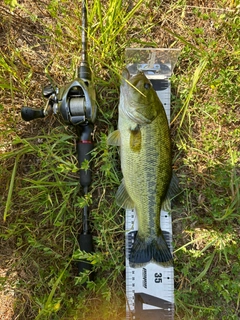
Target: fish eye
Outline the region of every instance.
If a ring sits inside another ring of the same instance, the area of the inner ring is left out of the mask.
[[[144,88],[146,89],[150,89],[151,88],[151,84],[149,83],[144,83]]]

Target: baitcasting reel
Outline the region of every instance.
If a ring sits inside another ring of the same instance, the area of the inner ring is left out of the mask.
[[[95,91],[91,81],[91,76],[89,68],[85,66],[80,66],[79,71],[79,78],[74,79],[72,82],[60,88],[55,88],[51,85],[44,87],[43,92],[44,97],[48,99],[47,106],[43,109],[35,109],[27,107],[23,107],[21,111],[22,118],[26,121],[30,121],[38,118],[42,118],[46,116],[52,112],[57,115],[57,113],[61,115],[66,124],[76,125],[80,125],[90,123],[94,123],[96,115]]]
[[[73,81],[60,88],[55,88],[51,85],[44,87],[43,92],[44,97],[48,99],[47,103],[44,109],[35,109],[27,107],[23,107],[21,111],[22,120],[29,121],[39,118],[43,118],[49,114],[49,113],[60,114],[66,124],[75,126],[77,131],[78,138],[77,145],[77,150],[80,179],[80,183],[83,189],[83,194],[86,195],[91,182],[91,172],[90,168],[86,169],[82,169],[82,162],[91,160],[91,152],[93,149],[93,126],[96,116],[97,109],[95,99],[95,90],[92,82],[91,71],[88,63],[87,52],[87,21],[86,0],[82,0],[82,61],[78,69],[78,75]],[[82,231],[78,238],[79,245],[81,250],[89,253],[93,252],[93,240],[92,235],[89,230],[89,209],[87,205],[83,208],[82,221]],[[83,260],[78,262],[78,271],[81,272],[85,270],[91,271],[91,264],[88,262]],[[92,279],[92,273],[90,273],[90,279]]]

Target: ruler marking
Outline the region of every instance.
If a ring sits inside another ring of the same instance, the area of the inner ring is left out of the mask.
[[[174,320],[174,271],[173,267],[164,267],[151,262],[144,267],[134,268],[130,268],[128,259],[138,228],[137,214],[136,216],[135,210],[126,210],[126,221],[125,226],[126,230],[126,295],[127,299],[126,308],[126,319],[129,320]],[[168,212],[161,210],[160,215],[160,225],[167,243],[172,253],[173,250],[172,243],[172,220],[171,216]],[[170,123],[170,81],[165,79],[166,80],[161,80],[160,87],[166,86],[164,90],[156,91],[165,109],[168,120]],[[155,273],[157,278],[159,282],[155,282]]]

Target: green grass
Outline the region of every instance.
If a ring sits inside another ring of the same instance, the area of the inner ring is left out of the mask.
[[[176,319],[238,319],[240,298],[239,291],[239,218],[240,196],[239,145],[240,141],[239,120],[239,58],[240,50],[239,27],[239,3],[232,1],[205,2],[202,6],[189,6],[186,1],[154,2],[137,1],[130,5],[122,5],[120,1],[88,1],[89,28],[89,56],[97,91],[98,113],[95,129],[95,147],[93,155],[93,183],[88,197],[83,197],[78,183],[77,162],[75,151],[75,130],[64,125],[53,116],[27,124],[20,119],[20,109],[22,105],[41,106],[45,104],[41,95],[41,89],[50,79],[60,86],[73,79],[76,67],[80,61],[81,41],[81,3],[77,1],[49,1],[24,2],[17,7],[15,2],[9,1],[1,5],[0,29],[6,34],[1,45],[0,68],[1,155],[0,180],[1,201],[0,205],[2,223],[0,228],[1,266],[10,272],[0,282],[3,291],[6,281],[15,290],[15,314],[21,319],[97,319],[125,319],[124,238],[124,212],[116,206],[114,199],[121,177],[118,152],[106,144],[108,132],[116,128],[120,78],[120,72],[124,65],[124,49],[131,46],[178,47],[182,49],[172,80],[172,129],[174,167],[179,177],[182,193],[173,211]],[[77,236],[81,229],[82,208],[87,201],[91,207],[91,220],[94,237],[95,253],[86,255],[78,250]],[[89,280],[87,274],[77,276],[76,259],[87,258],[92,264],[96,277],[94,282]],[[87,279],[86,287],[81,285]]]

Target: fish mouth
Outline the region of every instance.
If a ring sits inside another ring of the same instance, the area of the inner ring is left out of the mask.
[[[145,96],[139,89],[138,91],[137,85],[139,81],[140,80],[141,80],[144,73],[139,71],[136,75],[131,76],[127,68],[125,68],[122,73],[122,83],[121,83],[123,88],[127,90],[127,89],[129,86],[133,88],[139,92],[139,93],[145,97]],[[134,81],[130,81],[133,79],[134,79]]]
[[[130,73],[129,73],[128,69],[125,68],[122,73],[122,79],[121,92],[123,104],[121,104],[121,109],[125,115],[131,119],[134,122],[138,124],[143,125],[150,124],[155,118],[156,117],[150,119],[144,116],[144,110],[146,109],[146,105],[145,104],[141,104],[138,102],[136,102],[138,107],[134,106],[135,102],[133,98],[131,100],[129,97],[130,93],[129,89],[131,87],[137,91],[144,97],[146,96],[137,88],[139,81],[143,79],[142,78],[143,73],[141,72],[131,77]],[[126,106],[129,105],[128,109]],[[130,80],[134,79],[134,81]]]
[[[122,71],[122,75],[123,81],[122,82],[123,84],[127,82],[125,81],[128,80],[132,77],[131,76],[127,68],[126,68]]]

